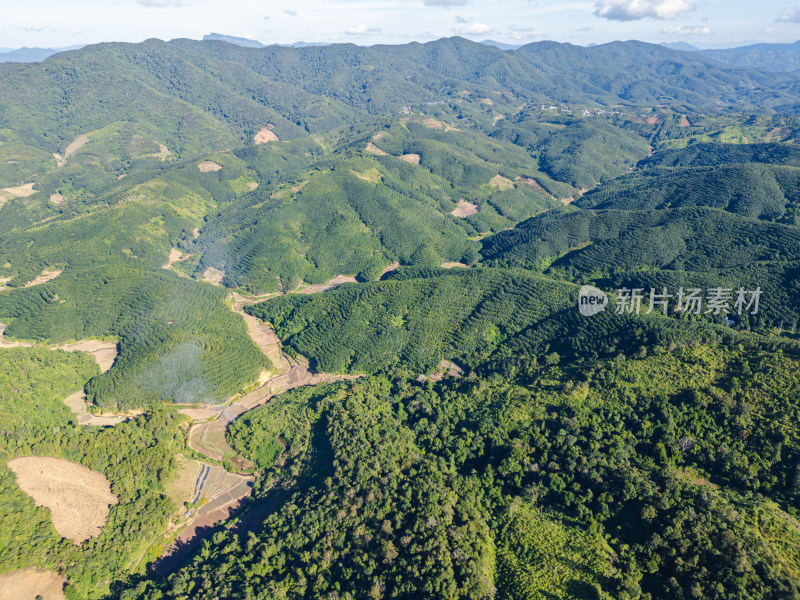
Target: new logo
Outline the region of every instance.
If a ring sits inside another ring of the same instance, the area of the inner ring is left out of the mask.
[[[608,296],[602,291],[592,286],[583,286],[579,292],[578,304],[580,312],[583,316],[593,316],[604,311],[608,305]]]

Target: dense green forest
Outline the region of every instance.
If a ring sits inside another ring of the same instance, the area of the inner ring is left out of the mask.
[[[122,598],[308,597],[629,598],[784,598],[798,594],[799,544],[795,519],[784,511],[797,509],[797,367],[796,358],[752,349],[700,345],[643,358],[619,358],[585,367],[546,366],[525,383],[473,377],[420,386],[401,377],[374,377],[350,386],[295,393],[278,404],[261,408],[229,434],[267,468],[264,481],[287,478],[291,495],[278,495],[278,485],[257,491],[266,498],[281,498],[279,507],[257,530],[221,532],[189,567],[159,585],[140,583]],[[279,452],[282,467],[270,467]],[[264,439],[260,446],[246,445],[252,439]]]
[[[65,576],[67,599],[161,600],[455,598],[614,600],[786,600],[800,597],[800,336],[800,85],[796,76],[727,66],[700,55],[632,41],[586,48],[544,41],[508,51],[452,37],[427,44],[243,48],[219,41],[161,40],[93,45],[34,64],[0,64],[0,318],[6,342],[35,341],[35,347],[0,347],[0,575],[35,565]],[[100,535],[77,546],[56,532],[48,511],[22,491],[7,461],[26,456],[65,458],[104,474],[118,499]],[[159,559],[189,514],[164,494],[189,456],[253,476],[253,491],[240,508],[208,527],[171,562]],[[676,295],[690,289],[730,291],[729,311],[647,310],[651,290]],[[133,418],[108,428],[82,425],[63,400],[82,390],[91,412],[135,410]],[[87,354],[52,349],[75,340],[116,341],[118,356],[103,373]],[[582,286],[593,286],[609,297],[604,312],[583,317],[578,304]],[[759,310],[738,313],[732,303],[737,290],[760,290]],[[224,449],[225,462],[205,454],[193,424]],[[361,376],[331,384],[309,385],[309,372]],[[626,310],[624,289],[642,289],[644,311]],[[289,361],[277,361],[277,343],[251,316],[272,326]]]

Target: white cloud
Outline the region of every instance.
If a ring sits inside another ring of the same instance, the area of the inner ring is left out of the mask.
[[[712,31],[709,27],[699,26],[693,26],[679,25],[677,26],[671,26],[663,28],[661,32],[666,34],[689,35],[711,35]]]
[[[468,24],[453,28],[453,32],[458,35],[474,36],[495,33],[495,29],[489,25],[484,23],[477,22]]]
[[[599,0],[595,5],[594,14],[599,17],[611,20],[626,21],[639,20],[647,17],[656,19],[669,20],[675,18],[682,13],[695,10],[695,6],[684,0]]]
[[[470,0],[424,0],[424,5],[429,6],[436,6],[448,8],[455,6],[464,6],[468,4]]]
[[[515,40],[524,40],[542,36],[545,34],[533,27],[515,26],[509,27],[510,37]]]
[[[471,23],[470,19],[468,19],[462,16],[457,15],[454,20],[456,24],[462,24]]]
[[[427,40],[431,40],[439,37],[434,33],[430,31],[420,31],[422,32],[404,34],[403,37],[417,40],[422,39]]]
[[[44,29],[44,24],[38,21],[32,22],[23,26],[23,30],[26,32],[42,32]]]
[[[361,24],[350,27],[344,31],[348,35],[361,36],[378,35],[382,33],[382,29],[375,27],[369,27],[365,24]]]
[[[776,21],[782,23],[800,23],[800,3],[792,8],[788,8],[782,11],[778,17],[777,17]]]

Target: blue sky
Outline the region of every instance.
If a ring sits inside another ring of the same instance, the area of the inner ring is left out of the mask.
[[[760,41],[792,42],[800,38],[800,4],[792,0],[617,0],[405,0],[227,0],[27,0],[0,0],[0,48],[28,46],[57,47],[105,41],[139,41],[152,37],[170,39],[178,37],[199,38],[211,31],[256,39],[264,43],[319,42],[351,42],[365,45],[429,40],[458,34],[477,41],[489,38],[508,43],[521,44],[547,39],[583,45],[629,39],[658,42],[682,41],[705,48],[747,44]]]

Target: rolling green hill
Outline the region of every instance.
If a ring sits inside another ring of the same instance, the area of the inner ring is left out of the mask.
[[[676,168],[656,167],[635,172],[587,194],[576,203],[582,208],[637,210],[647,210],[698,206],[718,208],[747,217],[797,224],[798,208],[800,201],[800,169],[793,167],[774,166],[754,163],[704,167],[680,167]]]
[[[618,314],[612,309],[590,319],[582,317],[577,310],[578,286],[522,271],[478,268],[469,270],[402,269],[389,274],[385,280],[365,285],[345,285],[319,296],[287,296],[248,307],[247,312],[273,324],[289,351],[308,357],[314,369],[331,372],[375,373],[395,369],[431,375],[442,360],[451,360],[482,375],[494,372],[516,373],[523,363],[596,360],[598,356],[613,356],[622,349],[692,343],[696,340],[746,340],[748,336],[726,327],[696,321],[669,319],[656,313],[636,315]]]
[[[100,44],[56,55],[38,64],[0,64],[0,319],[7,339],[39,341],[38,348],[0,348],[0,573],[32,566],[65,575],[69,600],[375,599],[784,600],[800,597],[800,445],[798,391],[800,296],[800,78],[730,66],[696,54],[638,42],[618,42],[587,48],[545,41],[509,50],[452,38],[400,46],[244,47],[214,40]],[[119,499],[101,536],[79,547],[60,538],[47,514],[20,490],[5,460],[28,455],[66,458],[105,474]],[[186,457],[216,462],[196,432],[228,442],[223,467],[252,474],[252,492],[237,506],[166,561],[157,560],[186,522],[163,491]],[[762,290],[758,314],[646,311],[650,288]],[[112,428],[81,426],[62,400],[81,388],[96,410],[138,409],[143,413]],[[84,339],[114,340],[120,353],[104,374],[88,358],[43,346]],[[590,284],[610,294],[605,312],[588,317],[578,311],[579,289]],[[278,352],[271,335],[238,309],[272,325],[282,344],[281,376],[253,340]],[[625,312],[621,287],[645,290],[642,315]],[[362,376],[315,386],[309,371]]]
[[[227,529],[189,564],[165,582],[142,582],[129,590],[144,598],[244,596],[262,591],[291,598],[337,596],[344,597],[553,598],[658,598],[701,594],[721,600],[733,592],[774,599],[798,593],[797,522],[777,504],[752,493],[758,490],[782,499],[792,497],[798,448],[797,430],[786,416],[796,411],[797,360],[772,353],[704,346],[628,361],[612,360],[578,372],[548,366],[529,386],[482,379],[450,380],[434,387],[411,385],[401,378],[372,377],[351,386],[294,392],[279,405],[267,404],[234,430],[234,439],[292,440],[277,445],[285,467],[266,470],[293,487],[283,497],[268,487],[256,492],[278,506],[254,531]],[[737,408],[746,397],[750,408],[744,416]],[[754,369],[770,375],[741,378]],[[746,441],[738,434],[753,431]]]

